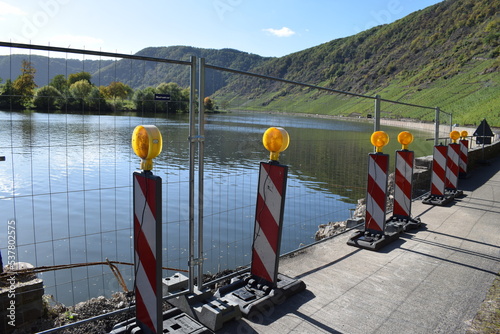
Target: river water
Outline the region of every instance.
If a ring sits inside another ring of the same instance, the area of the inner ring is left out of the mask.
[[[0,155],[7,159],[0,163],[0,217],[4,231],[0,231],[0,249],[6,263],[7,223],[15,220],[16,234],[16,255],[18,259],[39,266],[111,260],[133,262],[132,236],[132,171],[139,169],[139,161],[130,148],[130,137],[135,126],[141,124],[155,124],[163,134],[164,146],[162,154],[155,159],[153,173],[162,177],[163,214],[163,265],[174,269],[187,269],[188,251],[189,193],[189,124],[187,115],[156,115],[142,116],[134,114],[106,115],[23,112],[0,112]],[[369,139],[373,129],[373,123],[266,113],[234,113],[206,114],[205,120],[204,199],[204,267],[206,272],[214,273],[226,269],[232,269],[249,263],[254,221],[259,161],[267,161],[268,155],[261,142],[262,135],[269,126],[281,126],[287,130],[291,139],[289,148],[280,155],[280,162],[289,166],[281,253],[287,252],[314,241],[314,235],[319,224],[344,220],[349,217],[358,199],[365,196],[367,154],[373,150]],[[91,266],[42,274],[47,291],[65,304],[72,304],[89,298],[119,290],[117,283],[106,266]],[[432,154],[432,143],[424,140],[429,133],[412,131],[417,140],[413,148],[418,156]],[[400,148],[395,138],[402,128],[385,127],[392,141],[384,151],[388,153]],[[130,289],[133,284],[131,267],[121,265],[120,269]],[[170,275],[174,271],[165,271],[164,275]]]

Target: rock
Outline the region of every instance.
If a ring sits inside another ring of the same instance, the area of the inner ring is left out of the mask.
[[[345,221],[343,222],[330,222],[327,224],[323,224],[319,226],[318,225],[318,230],[315,235],[315,239],[316,241],[324,239],[332,236],[341,232],[345,231],[346,227],[346,223]]]

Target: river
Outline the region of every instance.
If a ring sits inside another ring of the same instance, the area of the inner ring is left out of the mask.
[[[133,262],[132,236],[132,171],[139,169],[139,160],[130,148],[130,138],[135,125],[154,124],[161,130],[164,140],[163,153],[155,159],[153,173],[162,177],[163,215],[163,266],[187,270],[188,253],[189,125],[187,115],[153,115],[119,114],[113,115],[13,112],[0,112],[0,155],[6,157],[6,161],[0,162],[0,216],[5,230],[0,232],[0,248],[5,259],[7,240],[7,221],[15,220],[16,227],[17,259],[40,266],[111,260]],[[367,154],[373,151],[370,141],[373,123],[266,113],[233,112],[205,115],[204,203],[204,268],[208,274],[249,264],[254,220],[259,161],[267,161],[269,154],[261,143],[262,134],[270,126],[284,127],[290,135],[290,147],[280,155],[280,162],[289,166],[281,253],[288,252],[313,241],[318,225],[348,219],[358,199],[365,196]],[[57,300],[70,304],[120,289],[107,266],[91,266],[42,274],[46,287],[46,293],[54,294]],[[392,141],[384,151],[390,154],[400,147],[395,138],[401,130],[411,130],[416,139],[412,147],[418,156],[432,154],[432,142],[424,140],[431,136],[428,132],[384,126]],[[120,269],[130,289],[133,284],[131,267],[121,265]],[[174,271],[165,271],[164,275],[170,275]]]

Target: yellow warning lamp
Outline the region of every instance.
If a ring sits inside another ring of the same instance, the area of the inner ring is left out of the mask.
[[[407,131],[402,131],[404,132],[400,132],[397,139],[400,144],[402,145],[402,149],[405,150],[409,149],[408,148],[408,145],[412,143],[414,138],[412,134],[411,133]]]
[[[288,133],[286,130],[280,127],[272,127],[267,129],[264,134],[262,140],[264,146],[270,153],[270,160],[274,161],[278,161],[280,152],[282,152],[287,149],[290,141]]]
[[[463,139],[467,139],[465,138],[468,137],[468,132],[464,130],[460,133],[460,137]]]
[[[387,133],[383,131],[375,131],[371,136],[371,141],[372,145],[376,147],[376,152],[378,153],[382,153],[382,148],[385,146],[389,143],[389,137]]]
[[[453,142],[454,143],[456,143],[459,138],[460,138],[460,134],[459,132],[455,130],[455,131],[450,132],[450,135],[449,135]]]
[[[159,130],[156,126],[152,125],[138,125],[134,130],[132,136],[132,147],[135,153],[141,160],[140,168],[143,170],[148,171],[152,170],[153,166],[153,162],[152,159],[156,158],[160,154],[162,150],[162,142],[163,144],[162,136]]]

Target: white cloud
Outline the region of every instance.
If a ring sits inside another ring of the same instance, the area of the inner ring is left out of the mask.
[[[289,37],[295,34],[295,32],[289,28],[287,27],[283,27],[280,29],[271,29],[273,28],[264,29],[262,30],[268,32],[275,36],[280,37]]]
[[[4,16],[12,15],[21,16],[28,14],[21,9],[22,8],[16,7],[14,6],[4,2],[0,1],[0,14],[2,17],[2,19],[4,19],[3,15]]]

